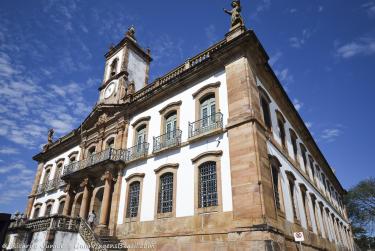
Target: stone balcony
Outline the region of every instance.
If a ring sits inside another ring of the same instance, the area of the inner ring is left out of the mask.
[[[124,150],[120,149],[116,149],[110,148],[98,153],[93,154],[85,159],[71,163],[65,166],[63,171],[62,178],[65,178],[70,175],[84,169],[88,170],[92,167],[105,162],[117,162],[128,163],[138,159],[146,157],[148,153],[149,143],[143,143],[139,144],[130,148]]]

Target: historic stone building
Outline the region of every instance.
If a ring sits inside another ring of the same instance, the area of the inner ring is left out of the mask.
[[[25,213],[28,219],[15,219],[9,231],[9,242],[61,244],[65,249],[77,250],[76,244],[90,244],[92,250],[107,250],[112,249],[99,244],[125,243],[130,250],[140,247],[161,250],[300,250],[299,244],[294,241],[293,232],[304,233],[303,250],[353,250],[353,245],[350,227],[342,199],[344,190],[268,63],[268,56],[254,32],[246,29],[240,15],[239,1],[232,1],[233,10],[226,12],[232,15],[232,27],[223,39],[153,82],[149,83],[150,50],[143,50],[136,40],[134,28],[130,28],[125,37],[105,55],[105,69],[97,104],[80,126],[67,135],[54,141],[50,132],[48,145],[33,158],[39,164]],[[86,222],[88,213],[94,211],[98,220],[91,229]]]

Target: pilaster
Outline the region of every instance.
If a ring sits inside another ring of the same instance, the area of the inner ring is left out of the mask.
[[[35,194],[39,184],[43,170],[44,166],[44,162],[39,162],[38,165],[32,189],[30,196],[28,197],[28,201],[25,213],[28,218],[31,216],[31,213],[33,205],[35,198]]]
[[[265,223],[265,217],[276,218],[276,212],[273,197],[271,174],[269,166],[266,141],[265,128],[262,123],[260,109],[259,95],[255,79],[252,72],[252,67],[247,57],[243,55],[225,67],[227,79],[228,97],[228,108],[229,112],[228,125],[229,150],[230,158],[233,208],[233,216],[238,227],[251,224],[261,224]]]

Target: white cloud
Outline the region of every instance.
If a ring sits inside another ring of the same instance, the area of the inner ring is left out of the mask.
[[[323,130],[321,135],[320,138],[327,142],[332,142],[336,140],[338,136],[339,137],[342,133],[342,130],[339,128],[328,128]]]
[[[269,62],[270,66],[274,66],[279,60],[282,56],[283,54],[283,53],[279,51],[279,52],[276,53],[270,57]]]
[[[312,123],[310,122],[305,122],[306,127],[309,129],[312,127]]]
[[[299,100],[295,98],[294,100],[293,98],[293,104],[295,107],[297,111],[301,111],[300,110],[303,106],[304,104]]]
[[[356,41],[347,43],[347,44],[342,45],[336,49],[336,53],[338,57],[345,59],[351,58],[358,55],[371,55],[375,53],[375,38],[364,37],[362,38],[361,38]]]
[[[321,4],[319,7],[318,5],[318,12],[323,12],[324,8]]]
[[[255,19],[263,12],[269,9],[271,5],[271,0],[261,0],[259,4],[257,5],[255,9],[255,13],[250,16]]]
[[[301,35],[299,36],[294,36],[289,38],[289,42],[291,47],[297,48],[301,48],[307,41],[311,36],[312,35],[312,31],[308,29],[303,29]]]
[[[284,82],[288,84],[293,82],[294,80],[294,76],[291,74],[290,73],[288,68],[286,68],[279,70],[275,70],[275,73],[277,77],[278,77],[281,82]]]
[[[0,150],[0,154],[10,155],[14,154],[18,154],[19,153],[18,149],[10,147],[1,147]]]
[[[369,2],[368,2],[361,5],[362,8],[365,9],[365,10],[370,17],[375,17],[375,2],[373,1]]]
[[[295,8],[293,8],[288,11],[292,14],[297,12],[297,9]]]
[[[215,25],[212,24],[208,26],[205,29],[205,33],[207,40],[209,44],[210,45],[215,43],[218,39],[218,35],[216,33],[216,29]]]

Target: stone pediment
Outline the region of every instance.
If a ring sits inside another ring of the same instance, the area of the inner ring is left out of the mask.
[[[82,131],[87,131],[97,127],[103,126],[117,114],[124,110],[124,105],[114,104],[102,104],[95,106],[93,110],[91,112],[82,123],[81,128]]]

